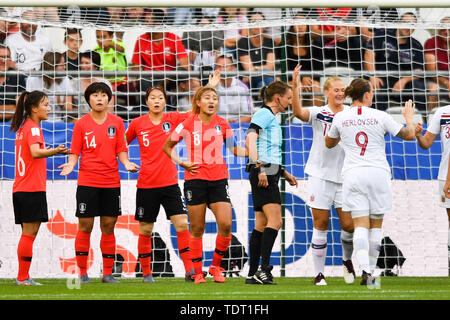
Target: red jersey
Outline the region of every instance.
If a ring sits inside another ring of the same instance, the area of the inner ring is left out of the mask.
[[[141,166],[137,182],[137,188],[158,188],[178,184],[178,178],[176,164],[163,152],[163,146],[168,137],[178,124],[182,122],[188,117],[188,113],[171,112],[164,114],[159,124],[153,124],[148,114],[139,117],[132,120],[126,132],[126,136],[128,144],[132,142],[137,136],[139,146],[141,162]]]
[[[78,120],[75,125],[73,130],[71,148],[71,153],[81,156],[78,178],[78,186],[84,186],[108,188],[120,187],[120,179],[118,162],[117,157],[118,153],[128,151],[125,139],[125,130],[123,120],[119,117],[109,112],[106,119],[103,124],[97,124],[93,119],[90,112]]]
[[[171,137],[173,141],[179,141],[184,138],[186,144],[188,155],[188,160],[201,165],[197,173],[193,175],[185,173],[185,180],[202,179],[202,180],[215,181],[224,179],[228,179],[229,175],[222,151],[224,141],[230,139],[227,145],[234,146],[233,141],[233,132],[228,122],[224,119],[217,115],[213,115],[211,122],[205,126],[199,118],[197,114],[188,118],[176,128]]]
[[[174,34],[168,32],[164,34],[162,41],[157,41],[160,43],[156,43],[152,39],[150,34],[146,33],[140,36],[136,42],[132,59],[133,64],[142,66],[144,70],[157,70],[161,71],[168,70],[175,70],[177,65],[177,60],[188,57],[185,47],[183,46],[181,38]]]
[[[13,192],[46,192],[46,158],[42,158],[36,159],[31,156],[30,146],[37,143],[41,149],[45,149],[45,144],[42,131],[38,124],[28,118],[23,125],[19,129],[16,134],[15,147],[15,180],[13,186]]]
[[[444,39],[438,36],[429,39],[425,42],[424,49],[424,54],[432,54],[436,56],[437,69],[445,71],[450,70],[450,50],[446,49],[444,45]]]

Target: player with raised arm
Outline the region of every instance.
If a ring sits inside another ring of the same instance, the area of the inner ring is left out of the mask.
[[[250,256],[249,261],[250,267],[245,284],[275,284],[271,272],[273,268],[270,264],[270,257],[275,240],[282,225],[281,202],[281,196],[278,184],[281,174],[291,186],[298,186],[297,179],[282,166],[282,130],[275,115],[281,112],[285,112],[292,102],[293,92],[290,86],[282,81],[275,81],[261,89],[261,97],[264,101],[264,105],[252,117],[246,140],[246,147],[249,151],[249,162],[248,169],[255,215],[255,226],[250,237]],[[257,269],[261,258],[261,269]]]
[[[353,240],[355,256],[362,271],[362,285],[371,285],[375,283],[375,279],[372,275],[375,269],[380,249],[382,234],[382,224],[384,215],[392,210],[391,172],[386,158],[385,147],[385,134],[389,133],[405,140],[414,140],[414,130],[413,118],[415,106],[410,99],[406,102],[402,112],[406,122],[406,127],[394,120],[390,115],[385,112],[371,108],[373,97],[373,90],[371,85],[367,80],[359,78],[352,81],[350,85],[345,89],[345,95],[351,97],[353,102],[350,109],[345,110],[335,115],[332,125],[325,139],[326,146],[331,149],[341,143],[345,153],[344,163],[342,171],[343,179],[342,191],[343,197],[343,211],[351,213],[355,230]]]
[[[70,151],[63,145],[53,148],[46,148],[42,129],[40,127],[40,121],[47,120],[50,112],[49,102],[46,94],[41,91],[34,91],[30,92],[24,91],[20,96],[11,123],[10,130],[16,133],[15,148],[15,176],[12,196],[15,219],[15,223],[21,225],[22,233],[17,247],[18,265],[18,275],[14,285],[42,285],[31,279],[29,272],[33,255],[33,244],[38,233],[41,223],[48,221],[48,212],[46,194],[46,182],[47,178],[46,163],[46,158],[59,154],[66,154]]]
[[[416,124],[415,130],[416,138],[420,147],[423,149],[427,149],[431,147],[438,135],[440,135],[442,155],[438,173],[440,205],[446,209],[449,223],[448,238],[448,248],[449,276],[450,274],[450,200],[448,196],[450,190],[448,184],[450,147],[450,104],[436,109],[436,110],[432,118],[424,135],[423,134],[423,127],[421,123]]]
[[[305,171],[308,175],[308,191],[307,202],[312,211],[313,219],[313,232],[311,242],[313,260],[315,272],[314,285],[327,285],[324,273],[325,262],[327,249],[327,237],[329,226],[329,215],[333,204],[338,214],[341,226],[341,242],[343,250],[343,272],[345,282],[349,284],[354,283],[355,273],[351,259],[353,251],[353,222],[350,214],[342,211],[342,178],[341,174],[344,157],[344,151],[340,145],[332,149],[325,148],[325,137],[331,126],[334,116],[338,113],[349,108],[344,102],[345,98],[345,85],[339,77],[330,77],[325,81],[323,91],[327,101],[326,106],[303,108],[299,96],[301,82],[298,75],[301,66],[297,65],[293,74],[293,101],[292,106],[294,115],[303,121],[311,124],[313,131],[313,141]]]
[[[121,214],[120,195],[120,178],[117,158],[121,162],[127,171],[134,172],[138,171],[139,166],[129,161],[125,136],[125,129],[123,121],[120,117],[108,112],[108,104],[112,97],[112,92],[109,86],[102,82],[94,82],[86,88],[84,95],[86,100],[91,108],[91,112],[85,115],[76,122],[73,130],[71,148],[68,162],[60,166],[62,176],[66,176],[71,173],[81,157],[76,194],[78,229],[75,240],[75,254],[81,283],[90,283],[87,271],[87,263],[90,246],[90,238],[96,216],[100,216],[100,223],[101,235],[100,246],[103,262],[103,272],[102,283],[119,283],[112,275],[116,248],[116,242],[114,231],[117,218]]]
[[[165,113],[166,95],[164,88],[156,86],[146,90],[146,103],[149,109],[148,113],[132,120],[126,132],[128,145],[137,137],[140,152],[141,166],[137,182],[135,219],[139,222],[140,233],[138,240],[138,256],[142,269],[144,282],[154,282],[151,271],[152,231],[161,207],[165,210],[167,218],[171,220],[177,234],[179,254],[184,264],[186,281],[193,281],[195,276],[189,250],[190,237],[187,212],[178,183],[177,167],[163,152],[162,147],[174,128],[188,117],[189,113],[183,113],[175,112]]]
[[[247,156],[246,150],[236,145],[234,139],[232,130],[227,121],[216,114],[219,101],[219,96],[213,87],[207,86],[198,88],[192,100],[192,116],[188,118],[178,126],[164,144],[164,152],[177,164],[185,169],[184,195],[187,201],[190,221],[191,235],[190,250],[195,273],[195,283],[202,283],[206,282],[202,269],[203,237],[205,229],[205,222],[206,208],[209,207],[215,216],[218,228],[215,244],[215,250],[209,272],[213,277],[215,281],[221,283],[226,282],[223,273],[224,269],[220,267],[223,256],[228,249],[231,239],[232,210],[228,187],[228,170],[222,153],[223,143],[236,156]],[[188,161],[182,161],[176,153],[173,147],[184,138],[187,147]],[[215,80],[220,79],[220,73],[215,71]]]

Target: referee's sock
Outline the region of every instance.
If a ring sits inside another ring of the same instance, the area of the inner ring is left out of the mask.
[[[256,272],[258,269],[259,264],[261,255],[261,251],[262,237],[263,233],[255,229],[253,229],[250,239],[249,246],[249,268],[248,277],[252,277]]]
[[[80,276],[87,274],[87,264],[90,247],[90,238],[91,234],[90,233],[86,233],[79,230],[78,231],[75,238],[75,247],[76,259],[77,265],[80,270]]]
[[[103,276],[107,275],[112,274],[112,269],[114,264],[115,254],[116,241],[115,236],[114,234],[106,235],[108,234],[102,234],[100,242],[100,248],[102,253],[103,269]]]
[[[138,241],[138,257],[142,270],[143,274],[143,278],[144,277],[149,274],[151,274],[151,260],[152,244],[151,235],[149,235],[139,234]]]
[[[216,238],[214,256],[213,254],[212,266],[216,266],[219,267],[226,251],[227,251],[231,241],[231,235],[227,236],[229,237],[224,237],[219,234],[217,234]]]
[[[261,251],[261,268],[264,269],[270,265],[270,258],[275,240],[278,234],[278,230],[268,227],[266,227],[263,232],[262,238]]]
[[[33,251],[33,244],[36,236],[26,235],[22,234],[18,244],[17,252],[19,269],[18,270],[18,275],[17,280],[21,281],[25,280],[29,278],[29,271],[32,259]]]
[[[203,251],[202,242],[202,237],[200,238],[191,238],[190,241],[190,249],[192,262],[196,276],[198,274],[202,274],[202,255]]]

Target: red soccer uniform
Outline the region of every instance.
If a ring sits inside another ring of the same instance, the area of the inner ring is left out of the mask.
[[[193,175],[185,173],[185,180],[202,179],[202,180],[215,181],[224,179],[228,179],[229,175],[222,151],[224,141],[228,140],[227,145],[234,146],[232,141],[233,137],[233,133],[229,123],[218,115],[214,115],[210,123],[206,125],[199,119],[198,114],[188,118],[176,128],[171,137],[173,141],[185,140],[188,153],[188,160],[201,165],[197,173]]]
[[[37,143],[40,145],[40,149],[45,149],[45,144],[41,128],[32,119],[27,119],[21,128],[20,127],[16,134],[15,147],[15,180],[13,186],[13,192],[46,192],[46,158],[34,159],[31,155],[30,146]]]
[[[136,42],[132,59],[133,64],[142,66],[144,70],[156,70],[160,71],[169,70],[175,70],[177,65],[177,59],[185,58],[188,56],[182,42],[181,38],[170,32],[164,33],[163,40],[155,43],[147,32],[139,37]]]
[[[93,120],[92,115],[88,113],[78,120],[75,125],[73,131],[71,147],[71,153],[81,156],[78,179],[78,186],[84,186],[106,188],[113,188],[120,187],[120,178],[117,157],[118,153],[128,151],[125,139],[125,130],[123,120],[114,114],[108,113],[106,119],[103,124],[98,124]]]
[[[137,188],[157,188],[178,184],[178,178],[176,165],[173,162],[163,151],[163,146],[168,137],[178,124],[182,122],[188,117],[188,113],[171,112],[164,114],[160,123],[155,126],[147,114],[139,117],[132,120],[126,132],[127,143],[131,143],[137,136],[139,145],[141,162],[141,166],[137,182]]]

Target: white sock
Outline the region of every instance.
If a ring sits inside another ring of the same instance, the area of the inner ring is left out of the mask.
[[[369,230],[369,256],[370,268],[372,275],[375,270],[376,266],[381,247],[382,231],[382,229],[380,228],[373,228]]]
[[[342,251],[343,261],[351,260],[353,252],[353,233],[345,232],[347,231],[342,230],[341,233],[341,239]]]
[[[327,246],[327,235],[328,231],[324,229],[324,231],[313,228],[313,233],[311,241],[312,253],[313,255],[314,269],[316,277],[320,273],[324,274],[324,269],[326,256]]]
[[[353,237],[353,241],[355,256],[361,270],[367,272],[365,273],[370,273],[369,250],[369,230],[361,227],[356,227],[354,233]]]

